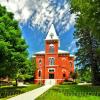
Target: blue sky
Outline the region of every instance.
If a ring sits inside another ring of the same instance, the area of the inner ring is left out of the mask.
[[[25,39],[27,44],[29,46],[28,49],[30,58],[32,55],[33,54],[36,52],[41,51],[45,49],[45,40],[44,40],[46,37],[47,33],[45,33],[41,32],[38,28],[34,27],[32,28],[28,27],[28,24],[24,24],[23,26],[22,24],[21,31],[22,29],[22,34]],[[74,53],[76,50],[77,49],[75,44],[75,40],[73,39],[74,37],[73,36],[74,30],[74,26],[70,26],[72,27],[66,32],[64,32],[64,33],[59,35],[59,33],[56,29],[56,31],[58,36],[59,36],[60,42],[60,48],[59,49],[68,51],[72,54],[74,54]]]
[[[36,52],[43,50],[44,50],[45,46],[45,42],[44,39],[46,38],[47,32],[48,32],[51,25],[52,24],[54,24],[58,37],[59,35],[60,41],[60,48],[58,49],[66,50],[70,52],[72,54],[74,54],[77,49],[75,43],[75,39],[73,38],[73,34],[75,29],[74,27],[76,15],[70,13],[70,5],[68,2],[68,0],[9,0],[9,2],[6,1],[8,0],[0,0],[0,4],[1,4],[4,6],[6,6],[7,10],[13,13],[14,14],[14,18],[19,21],[19,25],[21,30],[22,30],[22,35],[25,39],[28,46],[29,56],[30,57]]]

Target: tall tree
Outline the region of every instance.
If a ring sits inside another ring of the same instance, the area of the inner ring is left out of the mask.
[[[100,41],[98,37],[100,37],[99,30],[100,23],[97,23],[100,21],[98,17],[97,19],[95,16],[99,17],[99,12],[100,11],[96,12],[100,7],[99,5],[99,7],[96,5],[97,4],[98,0],[71,0],[71,2],[72,12],[76,13],[77,17],[76,22],[76,26],[75,24],[76,32],[75,30],[74,36],[78,41],[77,40],[77,45],[79,48],[78,52],[76,54],[77,58],[76,58],[78,61],[78,65],[80,65],[84,67],[85,68],[86,66],[90,66],[91,67],[92,75],[92,83],[95,85],[100,84],[100,57],[98,52],[97,54],[97,50],[100,48],[100,44],[99,40]],[[96,3],[95,5],[95,1]]]
[[[9,12],[7,12],[5,7],[2,7],[0,4],[0,77],[5,77],[7,76],[11,78],[16,78],[17,80],[18,75],[21,74],[26,74],[30,71],[27,70],[30,70],[31,64],[29,60],[28,61],[28,56],[27,47],[28,47],[25,42],[25,41],[22,37],[21,31],[20,30],[18,26],[18,22],[13,18],[13,14]],[[31,70],[33,70],[32,68]]]

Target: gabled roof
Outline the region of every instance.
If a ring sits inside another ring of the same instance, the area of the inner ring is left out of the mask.
[[[70,52],[62,50],[58,50],[58,54],[68,54]],[[39,51],[41,52],[36,52],[36,54],[45,54],[45,51]]]
[[[58,35],[57,37],[56,31],[53,24],[52,24],[47,35],[45,40],[59,40]]]

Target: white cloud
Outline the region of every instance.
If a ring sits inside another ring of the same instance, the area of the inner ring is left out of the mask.
[[[76,47],[76,40],[74,39],[70,44],[69,48],[68,46],[68,51],[71,51],[69,52],[74,53],[76,50],[75,45]]]
[[[8,8],[7,9],[7,10],[13,12],[14,14],[15,19],[20,20],[20,22],[26,23],[24,22],[30,21],[30,25],[33,27],[36,26],[34,27],[38,26],[36,27],[40,29],[44,32],[47,32],[49,28],[52,23],[56,24],[56,29],[62,33],[70,29],[70,28],[73,24],[74,26],[75,20],[76,15],[74,14],[70,14],[70,6],[67,1],[68,0],[64,0],[64,2],[63,3],[57,2],[57,6],[55,2],[55,0],[8,0],[10,2],[6,2],[8,1],[6,0],[0,0],[0,3]],[[60,29],[61,28],[63,29]]]

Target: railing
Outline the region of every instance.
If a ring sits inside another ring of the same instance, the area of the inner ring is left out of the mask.
[[[0,98],[2,98],[14,95],[18,95],[22,93],[21,91],[9,91],[11,92],[5,91],[0,91]]]
[[[58,95],[60,93],[64,94],[66,96],[81,96],[79,97],[84,96],[100,96],[100,92],[67,92],[61,91],[57,91],[56,94],[51,91],[49,91],[49,96],[50,94],[51,96]],[[43,96],[48,94],[48,92],[45,92],[45,93],[40,96]]]

